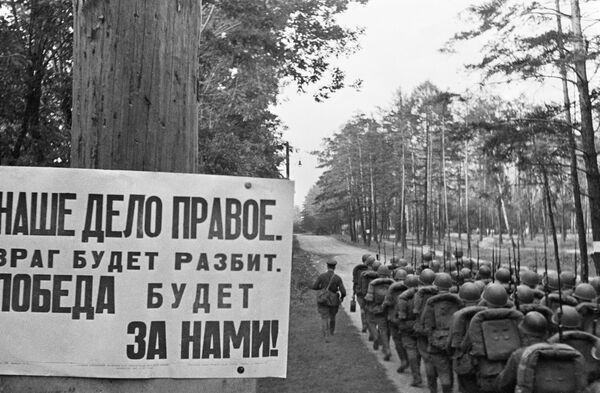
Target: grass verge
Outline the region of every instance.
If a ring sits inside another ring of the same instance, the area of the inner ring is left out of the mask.
[[[391,381],[387,379],[384,368],[379,364],[374,354],[367,350],[361,340],[358,331],[352,324],[347,314],[342,310],[338,312],[336,334],[330,343],[324,343],[319,331],[319,316],[316,309],[315,293],[306,286],[316,277],[317,272],[311,261],[310,255],[299,248],[295,239],[292,266],[292,274],[288,370],[286,379],[272,378],[259,379],[257,392],[262,393],[336,393],[359,392],[363,393],[392,392],[396,390]]]

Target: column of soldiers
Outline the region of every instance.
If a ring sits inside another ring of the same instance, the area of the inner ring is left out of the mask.
[[[385,361],[390,361],[392,340],[400,362],[397,373],[409,372],[412,376],[411,386],[421,386],[425,383],[430,392],[452,392],[456,384],[459,391],[468,393],[485,392],[600,392],[600,278],[596,277],[588,283],[578,283],[576,275],[570,271],[540,275],[535,270],[523,269],[518,272],[511,266],[494,268],[489,262],[458,257],[456,261],[441,264],[429,253],[423,253],[420,266],[411,266],[406,260],[393,257],[386,266],[367,253],[353,272],[354,293],[360,306],[363,328],[375,350],[381,349]],[[420,371],[423,365],[425,382]]]

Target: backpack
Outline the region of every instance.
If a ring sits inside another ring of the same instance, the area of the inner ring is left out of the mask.
[[[428,342],[428,352],[433,352],[446,351],[448,344],[452,317],[454,313],[463,307],[463,302],[457,295],[449,293],[442,293],[430,297],[427,301],[420,317],[424,333],[427,334]]]
[[[573,297],[562,293],[562,303],[558,293],[550,293],[541,300],[540,304],[549,307],[554,313],[559,307],[560,303],[574,307],[576,307],[578,304],[577,300]]]
[[[388,292],[388,288],[394,283],[393,279],[389,278],[377,278],[369,283],[369,288],[364,300],[368,302],[369,311],[375,314],[379,314],[384,312],[385,308],[384,301],[386,296]]]
[[[402,293],[408,289],[404,283],[400,282],[395,282],[389,287],[383,303],[385,308],[388,310],[388,319],[392,324],[396,325],[398,324],[398,320],[397,316],[398,312],[398,298]]]
[[[360,274],[358,288],[357,292],[357,296],[361,297],[365,297],[367,295],[369,284],[372,280],[376,279],[378,276],[376,272],[371,270],[367,270],[365,271],[364,271]]]
[[[512,352],[521,347],[521,339],[517,324],[523,319],[523,314],[517,310],[504,308],[482,310],[474,315],[468,328],[466,340],[470,355],[474,360],[477,382],[482,392],[492,392],[496,390],[495,381],[496,376],[502,371]]]
[[[451,319],[448,344],[448,350],[452,353],[452,357],[454,361],[454,371],[459,375],[472,373],[473,369],[472,361],[468,351],[465,350],[465,344],[464,340],[470,323],[475,314],[486,309],[485,307],[477,306],[467,306],[455,312]]]
[[[516,393],[534,393],[538,392],[551,393],[579,393],[587,386],[583,361],[583,357],[580,352],[568,345],[557,343],[537,343],[526,348],[518,366],[517,377]]]
[[[428,299],[433,296],[438,294],[438,288],[432,285],[430,286],[426,286],[419,288],[415,295],[413,302],[413,312],[416,316],[416,320],[414,326],[415,332],[421,334],[426,334],[420,318],[425,306]]]
[[[418,289],[416,288],[409,288],[397,297],[397,304],[396,306],[397,310],[398,327],[401,332],[410,335],[414,334],[414,324],[417,316],[413,313],[414,305],[414,297]]]
[[[364,264],[359,264],[353,268],[353,273],[352,271],[353,277],[353,289],[355,293],[357,292],[359,287],[360,281],[360,277],[361,273],[367,270],[368,266]]]
[[[595,359],[592,355],[591,350],[594,346],[600,345],[600,338],[597,337],[587,332],[575,330],[568,330],[563,332],[562,336],[562,340],[560,340],[560,335],[556,334],[550,337],[547,341],[550,343],[561,343],[569,345],[580,352],[583,357],[585,366],[584,366],[588,379],[588,384],[600,378],[600,360]]]

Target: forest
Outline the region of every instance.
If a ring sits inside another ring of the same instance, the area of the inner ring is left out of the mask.
[[[331,60],[338,56],[348,55],[357,49],[361,29],[340,26],[336,18],[352,3],[364,0],[203,0],[202,5],[201,36],[199,46],[197,99],[199,104],[199,172],[211,174],[280,177],[279,165],[285,158],[285,142],[282,137],[283,124],[271,111],[281,87],[290,84],[303,92],[310,86],[316,100],[323,100],[337,90],[353,83],[347,81],[343,71],[332,65]],[[71,159],[72,74],[73,38],[73,2],[69,0],[0,0],[0,165],[69,166]]]
[[[403,247],[410,245],[442,245],[453,250],[457,239],[470,257],[484,236],[497,236],[499,244],[509,236],[513,248],[538,234],[554,238],[554,252],[558,256],[558,235],[564,243],[569,233],[577,233],[578,245],[570,244],[581,256],[582,266],[587,265],[588,240],[600,241],[600,184],[595,133],[599,114],[598,95],[591,77],[598,67],[598,32],[596,27],[600,10],[595,2],[555,1],[525,3],[507,0],[482,2],[469,8],[466,16],[472,23],[449,39],[442,51],[451,53],[468,44],[481,46],[480,56],[464,66],[482,75],[482,86],[499,82],[521,81],[532,85],[555,86],[557,98],[533,104],[526,96],[512,99],[493,94],[486,89],[459,92],[445,91],[426,81],[409,91],[398,89],[389,108],[381,108],[377,114],[359,114],[348,120],[334,136],[323,141],[323,149],[317,153],[324,172],[307,197],[302,214],[305,230],[329,233],[346,233],[352,241],[375,242],[390,238]]]

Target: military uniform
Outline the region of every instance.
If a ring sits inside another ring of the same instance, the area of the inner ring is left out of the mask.
[[[401,336],[401,342],[406,351],[409,365],[412,375],[412,386],[421,386],[422,380],[420,370],[421,358],[417,346],[417,335],[414,329],[414,324],[417,316],[413,313],[414,305],[414,297],[418,289],[416,288],[409,288],[398,297],[398,329]]]
[[[341,278],[336,274],[334,273],[335,263],[331,262],[328,262],[328,271],[319,275],[312,287],[312,289],[317,290],[328,288],[329,291],[333,293],[339,294],[338,301],[333,304],[317,304],[319,314],[321,317],[321,330],[326,342],[329,342],[329,336],[334,334],[336,323],[336,315],[339,309],[340,304],[346,295],[346,291]]]

